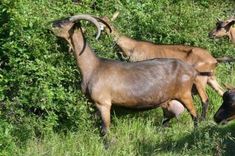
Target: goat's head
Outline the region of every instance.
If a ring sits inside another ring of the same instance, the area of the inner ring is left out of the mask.
[[[65,19],[53,21],[52,28],[53,29],[51,29],[56,36],[63,38],[67,40],[69,40],[70,36],[72,31],[71,31],[75,23],[72,22],[68,19],[70,18],[67,18]]]
[[[73,33],[75,29],[81,29],[81,27],[79,21],[80,20],[85,20],[89,21],[95,25],[97,27],[98,31],[96,38],[97,39],[98,39],[101,33],[100,23],[93,17],[90,15],[84,14],[80,14],[82,15],[75,15],[69,18],[66,18],[61,20],[57,20],[53,22],[52,26],[52,30],[55,35],[62,38],[66,39],[68,42],[70,39],[70,37],[72,33]]]
[[[227,36],[228,36],[231,28],[234,23],[235,25],[235,18],[233,17],[230,18],[230,19],[223,21],[219,19],[217,19],[216,28],[212,30],[209,34],[209,37],[212,38]]]
[[[231,120],[235,119],[235,88],[233,89],[231,89],[227,91],[223,94],[223,102],[222,104],[216,113],[215,112],[214,119],[216,123],[220,123],[224,124]]]

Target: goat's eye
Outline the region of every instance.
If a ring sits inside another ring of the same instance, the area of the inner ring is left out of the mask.
[[[216,25],[217,29],[219,29],[223,28],[222,23],[223,22],[217,22]]]

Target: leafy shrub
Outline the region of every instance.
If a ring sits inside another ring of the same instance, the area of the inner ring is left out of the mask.
[[[90,117],[87,102],[80,90],[80,76],[73,59],[67,52],[67,47],[58,47],[56,38],[52,35],[48,29],[48,22],[53,19],[58,18],[58,8],[68,4],[66,8],[70,8],[70,4],[59,2],[56,5],[51,2],[17,1],[13,2],[3,1],[1,16],[7,19],[0,22],[5,26],[1,29],[1,39],[3,55],[1,74],[1,97],[1,117],[14,126],[13,128],[17,137],[24,140],[28,138],[55,130],[77,129],[81,125],[90,124],[86,119]],[[49,12],[45,11],[49,9],[44,6],[54,5],[54,9]],[[51,15],[57,15],[57,17],[50,17]],[[66,14],[66,9],[62,11]]]

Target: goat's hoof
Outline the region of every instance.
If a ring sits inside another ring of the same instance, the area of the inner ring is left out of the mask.
[[[194,127],[195,128],[199,127],[198,126],[198,118],[197,117],[193,117]]]
[[[206,117],[202,116],[199,118],[200,123],[201,121],[205,121],[206,119]]]
[[[165,128],[169,128],[170,126],[169,122],[165,122],[167,123],[162,123],[162,126]]]
[[[194,128],[198,128],[198,121],[194,121]]]
[[[110,148],[111,146],[112,148],[112,144],[113,145],[117,142],[115,138],[111,137],[110,139],[110,136],[107,135],[103,138],[104,140],[103,139],[104,147],[106,150]]]
[[[108,129],[102,126],[101,132],[101,136],[104,137],[106,137],[108,133]]]

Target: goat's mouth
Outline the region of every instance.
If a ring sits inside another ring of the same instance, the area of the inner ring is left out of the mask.
[[[50,29],[56,36],[64,38],[65,37],[67,37],[67,35],[71,29],[74,25],[74,23],[70,21],[69,22],[69,18],[63,18],[65,19],[56,20],[51,22]]]

